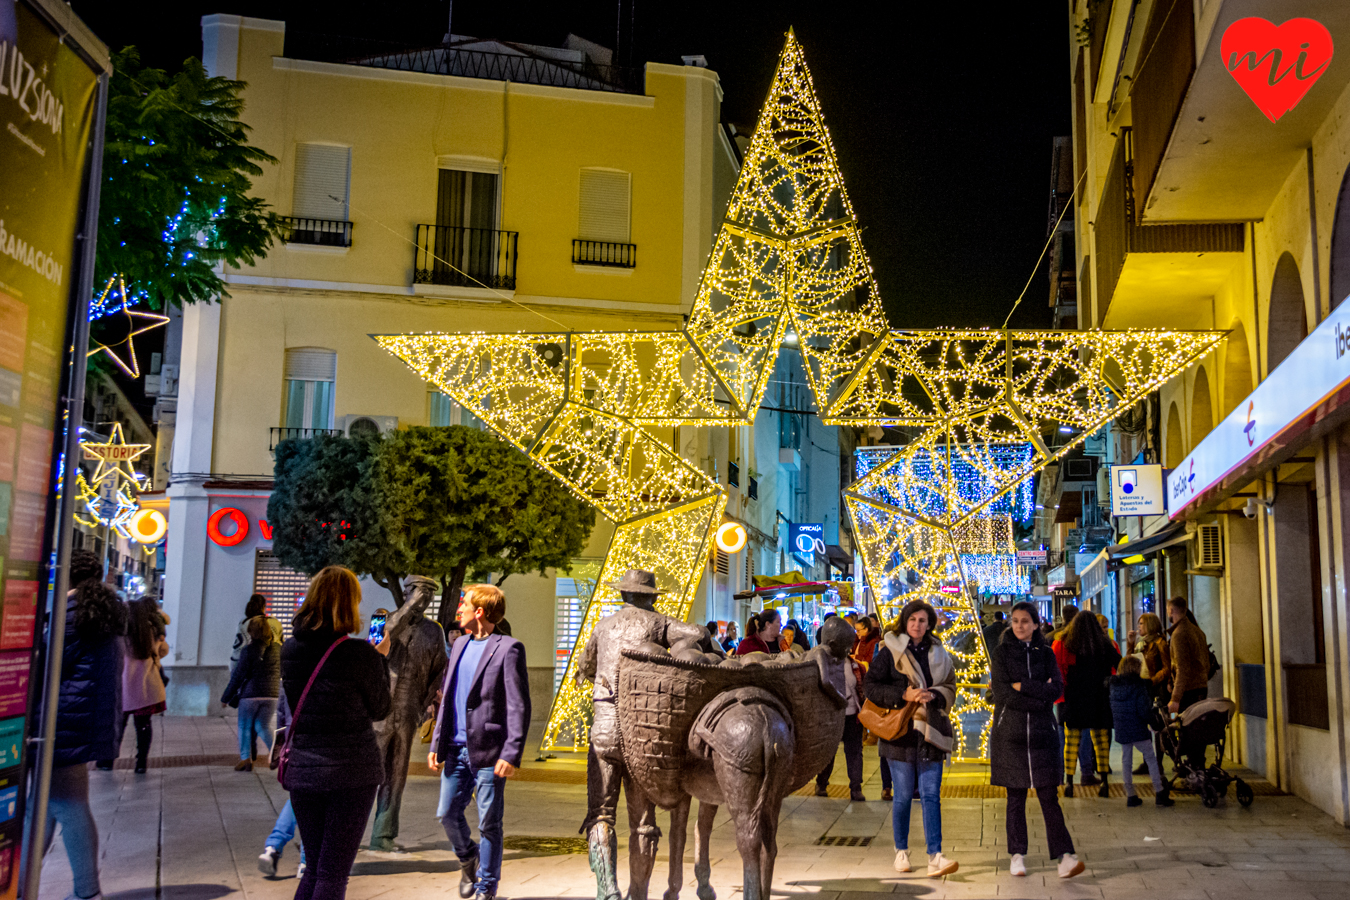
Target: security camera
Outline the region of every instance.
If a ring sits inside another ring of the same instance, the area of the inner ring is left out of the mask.
[[[1260,505],[1256,497],[1248,497],[1242,511],[1244,516],[1249,519],[1256,519]]]

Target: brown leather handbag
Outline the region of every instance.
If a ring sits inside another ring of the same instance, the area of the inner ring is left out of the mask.
[[[869,700],[865,700],[858,716],[859,723],[870,732],[883,740],[894,741],[908,732],[912,720],[919,705],[917,701],[908,702],[900,708],[888,709],[881,707]]]

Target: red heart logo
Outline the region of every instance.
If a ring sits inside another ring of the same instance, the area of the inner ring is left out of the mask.
[[[1226,29],[1221,41],[1221,56],[1228,71],[1263,113],[1274,123],[1296,106],[1327,68],[1333,56],[1333,42],[1329,31],[1318,21],[1307,18],[1293,18],[1278,26],[1261,17],[1248,17],[1236,21]]]

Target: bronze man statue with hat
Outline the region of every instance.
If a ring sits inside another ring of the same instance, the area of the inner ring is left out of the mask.
[[[587,837],[591,867],[597,878],[597,900],[620,900],[622,896],[617,884],[615,818],[621,784],[626,797],[630,830],[630,900],[643,900],[654,864],[660,831],[655,822],[655,806],[632,782],[622,756],[616,700],[621,652],[652,644],[675,651],[683,649],[722,653],[705,628],[654,611],[654,602],[663,591],[657,590],[655,573],[630,568],[619,581],[607,585],[619,592],[625,606],[598,623],[584,649],[577,676],[593,682],[593,716],[587,766],[588,812],[581,830]]]

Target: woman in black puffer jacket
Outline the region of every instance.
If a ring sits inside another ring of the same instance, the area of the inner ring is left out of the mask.
[[[70,560],[70,593],[68,599],[49,804],[43,840],[49,846],[57,821],[62,825],[63,840],[72,871],[74,898],[91,898],[100,894],[98,866],[98,833],[88,801],[89,761],[116,758],[121,714],[122,651],[120,637],[126,633],[128,610],[109,586],[102,583],[102,561],[90,551],[74,550]]]
[[[1078,860],[1060,808],[1057,789],[1063,773],[1059,728],[1052,709],[1062,690],[1063,680],[1053,652],[1040,630],[1036,606],[1024,601],[1013,606],[1008,625],[997,645],[991,649],[991,685],[995,709],[990,743],[991,784],[1007,789],[1006,829],[1011,874],[1026,876],[1025,857],[1028,847],[1026,803],[1028,789],[1035,788],[1045,822],[1051,858],[1059,858],[1058,874],[1064,879],[1082,872],[1085,865]]]
[[[360,585],[353,572],[333,565],[316,574],[293,621],[294,636],[284,644],[281,656],[282,685],[293,716],[289,728],[285,781],[304,842],[308,866],[295,894],[296,900],[342,900],[359,844],[384,771],[372,723],[387,718],[391,704],[386,641],[378,650],[363,640],[344,640],[324,663],[301,706],[301,696],[329,647],[359,628]]]

